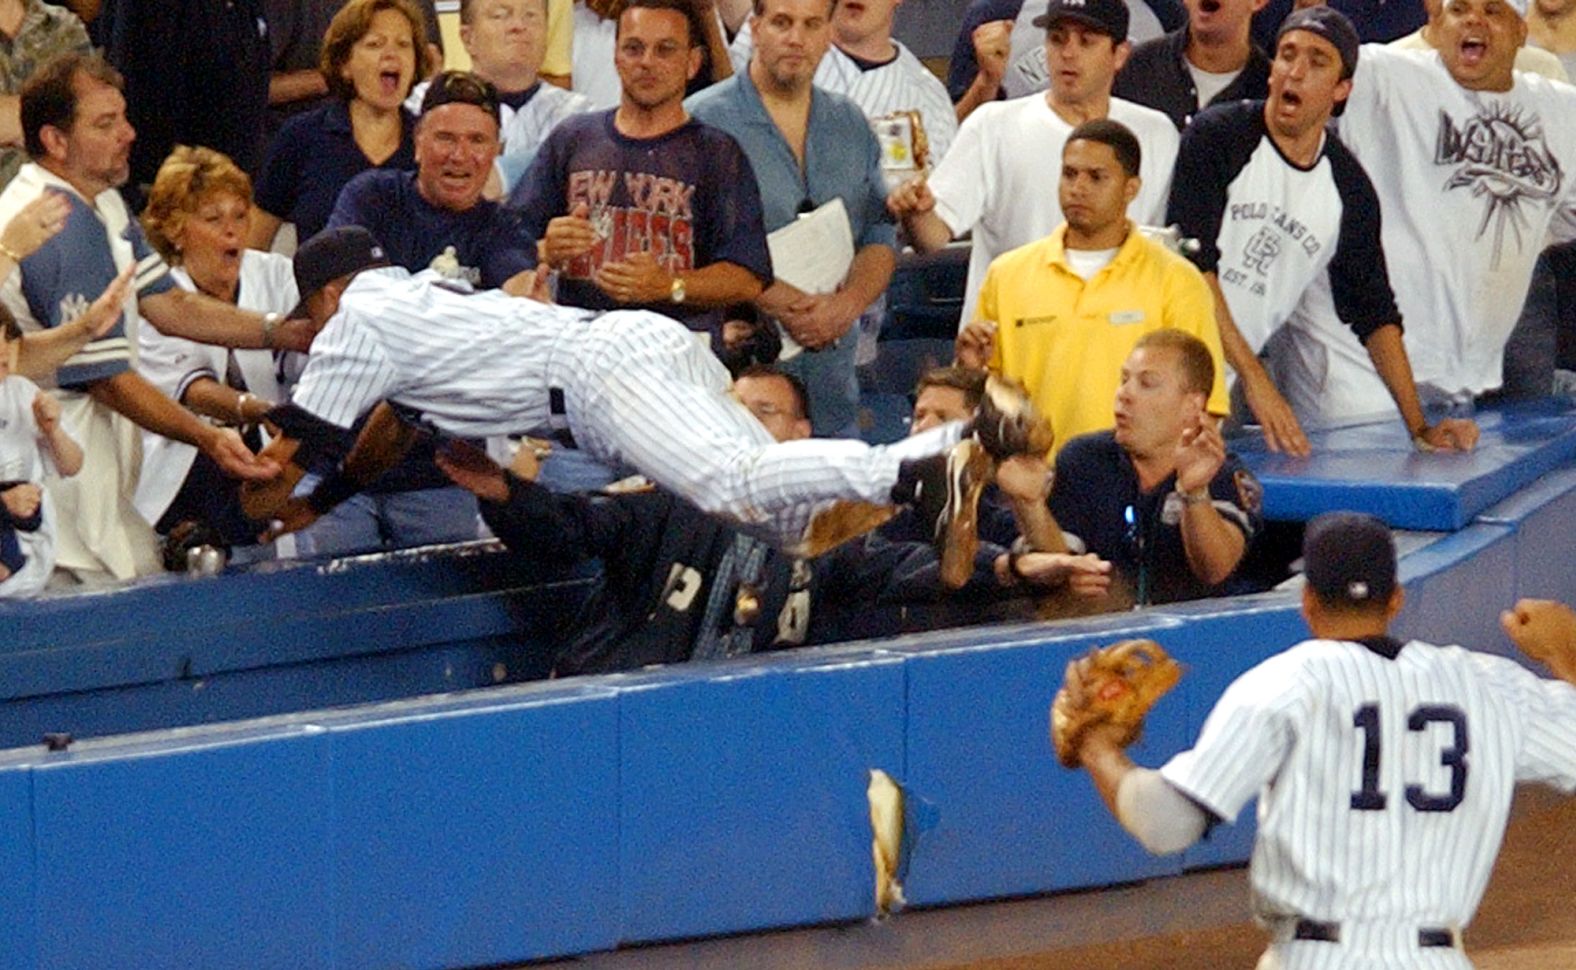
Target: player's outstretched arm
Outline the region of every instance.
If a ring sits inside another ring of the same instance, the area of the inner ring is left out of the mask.
[[[1525,598],[1518,601],[1514,607],[1501,614],[1501,624],[1507,634],[1525,654],[1545,664],[1561,679],[1576,686],[1576,613],[1568,606],[1557,601]]]

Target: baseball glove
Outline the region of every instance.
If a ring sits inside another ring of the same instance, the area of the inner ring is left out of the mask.
[[[1144,718],[1150,708],[1180,680],[1181,668],[1156,641],[1132,638],[1093,651],[1068,663],[1064,686],[1058,691],[1051,708],[1051,738],[1060,762],[1069,769],[1080,766],[1079,753],[1087,731],[1095,727],[1108,724],[1120,729],[1119,744],[1125,748],[1139,737]]]

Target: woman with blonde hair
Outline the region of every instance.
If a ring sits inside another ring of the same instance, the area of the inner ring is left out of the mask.
[[[251,179],[228,157],[209,148],[178,146],[159,168],[141,219],[149,242],[166,260],[178,285],[245,309],[288,314],[298,301],[290,259],[246,248],[252,201]],[[150,326],[138,329],[139,371],[174,400],[217,423],[237,426],[254,450],[262,445],[257,423],[268,409],[288,399],[283,381],[290,360],[267,350],[236,350],[165,335]],[[187,519],[205,523],[231,545],[248,545],[260,529],[240,516],[235,483],[194,447],[145,432],[143,468],[136,497],[137,510],[164,535]]]
[[[258,181],[255,218],[248,238],[254,249],[269,250],[283,221],[295,223],[298,240],[303,242],[325,227],[341,188],[354,176],[370,168],[415,169],[413,134],[415,120],[402,106],[417,78],[427,76],[435,67],[430,49],[423,42],[423,15],[412,0],[349,0],[332,19],[324,38],[320,66],[331,97],[323,105],[290,118],[275,138]]]

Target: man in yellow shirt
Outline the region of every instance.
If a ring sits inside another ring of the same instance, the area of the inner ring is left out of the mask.
[[[1059,195],[1065,222],[1048,237],[1003,254],[991,263],[981,291],[976,319],[961,331],[956,349],[960,365],[985,367],[1023,383],[1055,432],[1057,446],[1077,435],[1113,427],[1113,403],[1123,363],[1143,334],[1163,328],[1175,328],[1203,340],[1215,362],[1215,377],[1208,401],[1209,412],[1223,416],[1228,410],[1221,345],[1210,291],[1200,272],[1186,259],[1143,235],[1125,215],[1127,204],[1139,193],[1140,146],[1132,132],[1118,122],[1103,119],[1082,124],[1070,135],[1063,151]]]

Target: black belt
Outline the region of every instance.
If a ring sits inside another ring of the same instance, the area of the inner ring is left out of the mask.
[[[553,427],[548,437],[569,449],[579,449],[568,424],[564,392],[560,387],[549,387],[549,412],[553,420]]]
[[[1314,921],[1305,918],[1297,920],[1294,928],[1293,939],[1300,940],[1337,943],[1340,939],[1340,923]],[[1452,948],[1456,945],[1454,935],[1450,930],[1441,928],[1419,928],[1418,933],[1418,946],[1422,948]]]

